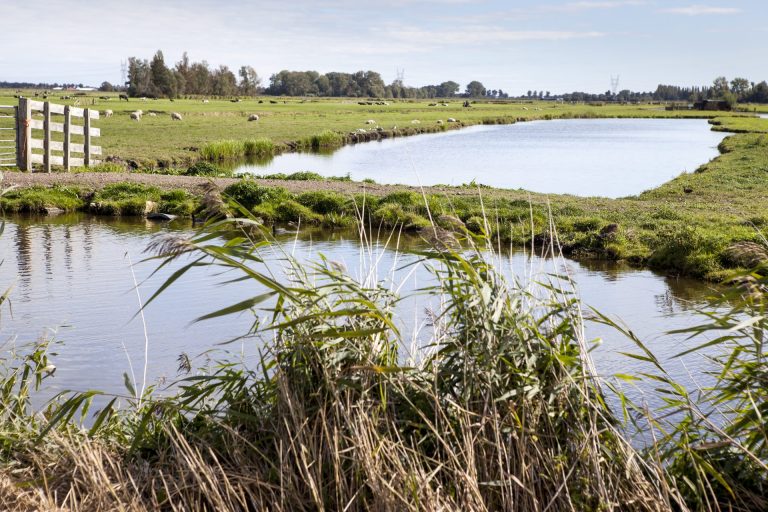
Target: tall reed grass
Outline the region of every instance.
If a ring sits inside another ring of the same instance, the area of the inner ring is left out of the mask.
[[[409,342],[397,326],[394,307],[403,298],[369,273],[355,280],[339,264],[323,259],[311,265],[285,254],[286,275],[278,277],[259,255],[270,237],[253,218],[214,220],[190,238],[165,233],[149,247],[162,266],[174,264],[179,268],[146,303],[149,308],[158,295],[186,272],[203,267],[222,272],[226,279],[253,282],[253,296],[205,315],[200,321],[252,312],[254,320],[250,333],[262,342],[261,357],[256,365],[225,362],[206,372],[183,378],[175,394],[116,397],[93,416],[88,409],[96,393],[65,394],[48,404],[42,415],[32,414],[30,391],[51,377],[46,344],[7,365],[2,384],[2,456],[6,469],[0,475],[0,505],[10,508],[221,510],[461,510],[557,511],[759,510],[765,474],[765,440],[762,338],[767,319],[759,314],[746,323],[717,323],[729,333],[720,340],[741,347],[724,360],[723,382],[710,397],[714,404],[728,404],[734,419],[729,428],[703,430],[692,400],[666,375],[660,362],[637,340],[640,358],[659,372],[646,375],[677,400],[668,404],[692,418],[672,431],[663,416],[642,411],[665,436],[643,453],[630,444],[607,394],[616,387],[600,378],[589,356],[580,305],[569,282],[556,278],[544,285],[505,279],[483,249],[491,241],[466,233],[465,250],[440,249],[421,253],[420,263],[432,270],[437,283],[420,292],[440,307],[431,312],[430,332],[422,351],[401,357]],[[731,463],[716,465],[707,454],[710,442],[722,443],[725,435]],[[756,294],[746,307],[764,307]],[[371,227],[361,224],[361,238],[367,239]],[[87,431],[78,426],[84,417],[90,418]],[[629,412],[634,407],[619,393]]]

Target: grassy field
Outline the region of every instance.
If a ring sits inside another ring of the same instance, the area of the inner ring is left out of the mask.
[[[190,100],[96,101],[95,108],[113,108],[115,116],[101,120],[105,153],[138,160],[153,168],[161,159],[171,166],[159,172],[187,172],[181,161],[198,157],[198,148],[209,143],[212,154],[247,151],[257,154],[317,136],[318,144],[339,142],[336,136],[366,126],[365,121],[373,118],[381,127],[404,126],[416,129],[444,129],[436,120],[454,117],[466,124],[571,117],[709,117],[714,129],[735,133],[722,141],[720,156],[691,173],[684,174],[659,187],[636,196],[619,199],[540,194],[521,191],[468,187],[429,187],[422,191],[411,187],[368,185],[367,213],[375,223],[414,230],[427,228],[430,216],[456,217],[464,226],[451,221],[440,222],[451,231],[483,232],[502,241],[519,245],[550,237],[550,214],[565,253],[574,257],[622,260],[668,272],[719,281],[767,256],[746,243],[761,243],[768,220],[768,119],[719,112],[665,111],[661,105],[613,106],[565,105],[543,102],[521,104],[476,103],[465,109],[459,100],[433,106],[428,102],[391,102],[387,105],[359,105],[356,100],[265,99],[239,102]],[[313,182],[285,180],[253,180],[225,191],[266,223],[298,222],[335,227],[350,226],[357,218],[363,184],[323,180],[316,176]],[[183,175],[173,186],[156,183],[147,176],[147,182],[165,189],[125,187],[96,194],[71,175],[60,175],[66,190],[47,191],[39,189],[13,191],[0,200],[5,211],[40,211],[48,206],[107,214],[143,214],[146,200],[162,211],[187,215],[201,212],[200,199],[168,188],[186,188]],[[145,113],[141,122],[130,121],[128,113],[140,107]],[[218,173],[216,167],[195,169],[194,174]],[[180,111],[185,120],[172,122],[169,111]],[[250,113],[259,113],[260,121],[247,122]],[[484,211],[493,222],[487,224],[482,221]],[[134,181],[138,174],[122,174]],[[145,115],[156,109],[157,117]],[[219,185],[232,186],[230,180]]]
[[[165,165],[186,164],[198,158],[200,149],[209,143],[219,140],[271,139],[279,150],[328,130],[346,134],[361,128],[368,130],[378,125],[388,132],[397,126],[399,133],[440,130],[460,125],[447,123],[448,118],[456,118],[463,126],[484,123],[508,123],[517,120],[586,117],[715,117],[721,113],[696,111],[665,111],[663,105],[609,105],[601,106],[560,104],[553,102],[518,103],[474,102],[471,108],[462,108],[463,99],[447,101],[436,100],[400,101],[388,100],[386,105],[359,105],[364,99],[339,99],[253,98],[235,102],[211,99],[205,104],[202,99],[188,100],[141,100],[119,101],[116,94],[106,94],[111,100],[98,99],[105,93],[90,93],[78,99],[82,107],[114,111],[114,116],[101,119],[94,124],[102,130],[101,144],[105,154],[136,161],[143,167],[152,167],[160,163]],[[17,104],[12,91],[0,89],[0,104]],[[56,103],[73,104],[76,99],[60,100],[60,95],[51,95],[48,100]],[[141,109],[145,114],[140,122],[132,121],[129,113]],[[183,121],[173,121],[170,115],[173,111],[183,115]],[[259,121],[249,122],[247,117],[252,114],[260,115]],[[367,119],[375,121],[375,125],[366,124]],[[438,119],[446,123],[439,127]]]

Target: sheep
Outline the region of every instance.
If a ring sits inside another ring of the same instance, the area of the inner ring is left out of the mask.
[[[127,102],[129,101],[128,95],[126,94],[119,94],[119,101],[124,100]]]
[[[411,121],[411,124],[420,124],[420,120],[416,119],[415,119]]]
[[[113,115],[113,111],[108,109],[104,111],[104,117],[111,117]]]
[[[458,121],[455,118],[449,117],[447,120],[448,123],[455,123]]]
[[[249,115],[248,119],[249,123],[251,121],[259,121],[259,115],[255,114],[250,114],[252,115]]]
[[[365,134],[366,132],[366,130],[362,128],[357,128],[354,133],[361,134]]]
[[[204,99],[203,98],[202,103],[207,104],[209,103],[209,100],[208,99]]]
[[[428,104],[429,107],[433,107],[437,106],[437,103],[432,103]]]
[[[370,124],[368,125],[376,124],[376,121],[371,119],[365,121],[365,124]]]
[[[523,110],[527,111],[529,109],[527,107],[523,107]]]
[[[153,112],[149,112],[147,115],[151,117],[156,117],[157,114]]]
[[[141,116],[142,116],[140,112],[132,112],[130,115],[130,119],[134,120],[138,122],[141,120]]]
[[[143,115],[143,110],[139,110],[141,109],[135,111],[135,114],[136,112],[139,116]]]
[[[443,120],[439,119],[438,121],[437,119],[437,124],[439,125],[444,124]]]
[[[182,115],[176,112],[172,112],[171,115],[172,120],[176,120],[180,121],[183,120]]]

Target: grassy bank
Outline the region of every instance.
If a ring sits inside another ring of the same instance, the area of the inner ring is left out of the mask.
[[[100,110],[112,110],[114,114],[95,123],[101,130],[102,135],[98,142],[103,148],[105,156],[114,156],[141,169],[178,166],[185,167],[199,158],[206,147],[214,141],[234,141],[235,146],[251,141],[271,141],[271,151],[332,147],[342,144],[420,133],[429,133],[451,128],[481,124],[504,124],[522,120],[606,117],[672,118],[710,118],[724,115],[718,112],[676,110],[667,112],[662,104],[618,105],[559,104],[555,102],[473,102],[470,108],[463,108],[463,99],[451,100],[434,105],[431,101],[390,101],[385,105],[360,105],[356,99],[306,98],[249,98],[239,102],[211,99],[206,104],[200,99],[118,101],[116,94],[109,100],[100,99],[103,93],[90,93],[81,97],[62,101],[54,96],[48,99],[56,103],[71,104],[77,100],[83,106]],[[14,91],[1,90],[0,104],[15,104]],[[145,114],[140,122],[132,121],[129,113],[141,109]],[[172,121],[171,112],[182,113],[183,121]],[[258,142],[258,154],[264,154],[266,142]],[[259,121],[247,121],[252,113],[259,116]],[[245,154],[236,147],[233,155]],[[448,123],[449,118],[457,119],[458,123]]]
[[[421,293],[439,304],[421,352],[409,352],[409,337],[398,330],[393,307],[401,298],[377,282],[357,282],[331,261],[307,266],[286,256],[288,278],[276,280],[258,255],[267,234],[254,238],[256,218],[212,222],[190,238],[170,234],[154,240],[160,265],[182,260],[181,272],[209,265],[226,281],[252,280],[259,291],[243,301],[207,315],[210,319],[249,313],[255,317],[247,342],[261,344],[261,358],[249,364],[230,360],[197,369],[180,356],[180,386],[166,397],[126,375],[126,394],[112,398],[96,391],[65,393],[39,410],[30,401],[37,387],[55,381],[56,356],[46,341],[4,359],[0,392],[0,503],[5,509],[142,510],[474,510],[707,511],[764,509],[768,458],[764,420],[759,410],[766,398],[758,343],[766,322],[760,312],[765,274],[756,271],[751,295],[741,297],[737,311],[718,319],[718,328],[729,329],[723,375],[703,397],[695,398],[665,374],[663,366],[638,339],[635,358],[649,365],[644,376],[620,374],[607,381],[591,362],[580,308],[569,283],[557,279],[548,287],[507,282],[479,251],[493,240],[468,236],[478,249],[463,255],[442,251],[425,253],[425,262],[436,275],[437,284]],[[663,410],[651,411],[628,400],[617,383],[647,378],[665,398]],[[631,418],[637,427],[657,429],[657,440],[642,452],[630,444],[624,418]],[[724,431],[706,420],[698,407],[727,402],[731,421]]]

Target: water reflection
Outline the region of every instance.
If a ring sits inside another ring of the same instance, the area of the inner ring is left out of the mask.
[[[717,146],[727,134],[712,131],[704,119],[573,119],[519,123],[511,125],[477,126],[441,133],[389,139],[343,147],[330,155],[311,153],[286,153],[266,162],[246,162],[236,170],[260,175],[311,171],[326,176],[351,176],[353,180],[371,179],[384,184],[433,185],[439,184],[458,185],[472,181],[497,187],[549,193],[562,193],[590,196],[620,197],[637,194],[659,185],[684,172],[692,172],[701,165],[718,155]]]
[[[158,262],[140,262],[152,233],[169,230],[190,232],[192,226],[187,221],[159,224],[143,220],[102,218],[76,214],[47,218],[12,218],[3,237],[14,240],[14,244],[0,244],[0,288],[17,280],[13,296],[13,315],[0,318],[0,339],[36,340],[46,328],[56,329],[55,338],[64,344],[58,350],[55,390],[96,388],[111,392],[122,392],[123,373],[144,365],[144,335],[140,319],[135,316],[138,308],[131,271],[126,253],[132,258],[141,294],[146,300],[177,267],[169,267],[152,276]],[[647,270],[636,270],[621,264],[593,261],[556,261],[520,253],[502,255],[502,265],[518,275],[542,278],[547,273],[568,274],[576,283],[583,302],[625,322],[663,358],[679,352],[685,338],[662,335],[667,331],[699,323],[692,313],[714,291],[706,284],[684,279],[670,279]],[[150,341],[148,373],[154,381],[176,377],[176,360],[181,352],[200,357],[194,360],[196,365],[203,364],[217,344],[245,333],[254,319],[249,313],[216,321],[189,324],[192,319],[256,294],[252,282],[223,287],[217,285],[228,278],[209,272],[195,272],[184,277],[165,292],[145,311]],[[304,230],[299,233],[279,236],[283,249],[303,261],[315,261],[320,253],[345,266],[351,275],[360,278],[368,271],[369,262],[378,261],[378,277],[391,285],[401,286],[406,294],[432,283],[432,276],[426,268],[408,266],[419,258],[407,252],[424,247],[418,237],[402,236],[389,242],[391,247],[398,243],[399,250],[386,249],[388,233],[373,234],[374,243],[362,250],[357,231]],[[590,323],[587,328],[588,338],[604,338],[605,344],[594,354],[602,373],[629,372],[627,358],[617,353],[636,350],[631,343],[604,326]],[[428,305],[418,296],[411,296],[400,305],[397,321],[414,340],[429,335]],[[232,356],[249,361],[256,357],[257,340],[247,339],[226,347]],[[273,246],[261,252],[266,261],[265,270],[279,273],[283,254]]]

